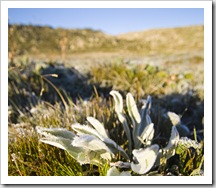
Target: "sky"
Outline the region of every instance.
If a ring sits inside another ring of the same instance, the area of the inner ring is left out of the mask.
[[[138,31],[148,30],[149,29],[162,28],[179,27],[195,25],[204,25],[204,9],[200,8],[113,8],[46,8],[9,8],[8,12],[9,20],[9,24],[26,24],[46,26],[50,26],[54,28],[58,27],[72,29],[79,29],[90,28],[96,30],[101,30],[107,34],[116,35],[129,32]]]

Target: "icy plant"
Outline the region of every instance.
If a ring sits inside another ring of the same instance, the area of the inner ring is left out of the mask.
[[[180,159],[181,164],[185,164],[182,167],[181,171],[190,175],[191,176],[203,176],[204,174],[203,164],[204,160],[203,149],[204,144],[203,142],[199,143],[195,140],[192,140],[186,137],[181,137],[178,142],[176,149],[176,154],[180,155],[179,156],[179,161]]]
[[[180,117],[176,114],[173,112],[166,112],[168,113],[164,115],[167,119],[168,120],[169,120],[172,126],[176,126],[177,130],[178,130],[179,134],[182,138],[184,136],[188,136],[190,135],[190,131],[188,127],[182,123]],[[165,122],[165,124],[170,124],[167,122]]]
[[[119,121],[123,124],[124,130],[126,133],[128,140],[129,156],[133,155],[130,161],[132,171],[133,171],[139,174],[144,174],[148,172],[154,165],[156,166],[160,164],[160,159],[163,158],[168,159],[175,154],[175,149],[179,139],[179,135],[177,130],[175,126],[172,127],[171,136],[168,144],[165,148],[159,149],[159,145],[155,144],[151,145],[154,134],[154,125],[151,120],[150,115],[151,99],[150,95],[146,100],[141,108],[140,112],[138,111],[137,106],[133,97],[130,92],[126,95],[126,99],[127,111],[129,115],[131,121],[129,122],[126,117],[125,113],[123,111],[123,101],[122,97],[120,93],[116,91],[112,91],[109,93],[113,96],[115,103],[115,112],[117,113]],[[116,166],[120,167],[117,162]],[[132,124],[130,127],[130,123]]]
[[[176,152],[180,154],[186,150],[190,148],[193,148],[199,152],[201,149],[202,145],[196,141],[194,140],[192,140],[186,137],[181,137],[181,139],[179,139],[176,150]]]
[[[86,164],[103,165],[109,163],[111,168],[108,170],[107,175],[131,175],[131,171],[132,171],[138,174],[145,174],[151,170],[153,166],[159,166],[161,159],[168,159],[175,154],[175,149],[179,140],[179,135],[175,126],[172,127],[171,135],[168,144],[165,148],[161,148],[156,144],[151,144],[154,136],[154,125],[151,120],[150,115],[151,97],[147,98],[139,112],[134,99],[131,93],[126,94],[126,104],[127,108],[124,112],[123,105],[123,99],[120,93],[114,90],[109,93],[114,98],[115,110],[119,120],[122,124],[128,140],[128,150],[125,151],[122,147],[117,144],[114,140],[110,139],[109,135],[105,129],[103,124],[93,117],[87,117],[88,125],[82,125],[77,123],[72,125],[73,133],[65,129],[57,128],[45,128],[37,127],[37,131],[42,135],[41,141],[48,144],[58,147],[65,150],[75,159],[81,164]],[[124,161],[114,162],[118,153]],[[120,169],[128,169],[127,171],[119,170]]]

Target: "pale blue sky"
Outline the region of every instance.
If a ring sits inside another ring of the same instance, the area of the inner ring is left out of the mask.
[[[116,9],[108,8],[98,8],[100,9],[92,8],[9,8],[8,14],[9,18],[9,23],[23,24],[44,25],[50,26],[56,28],[56,27],[69,28],[91,28],[95,30],[100,30],[108,34],[114,34],[112,35],[134,31],[139,31],[157,28],[178,27],[194,25],[199,25],[204,24],[204,9],[200,8],[158,8],[114,8]]]

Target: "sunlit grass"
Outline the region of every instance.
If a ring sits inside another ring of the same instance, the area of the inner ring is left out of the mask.
[[[166,132],[161,131],[161,124],[163,116],[163,112],[170,106],[175,108],[171,101],[163,101],[170,96],[178,101],[187,101],[187,105],[182,102],[182,108],[186,110],[197,103],[201,103],[203,99],[195,89],[198,80],[194,79],[193,73],[186,72],[180,75],[176,74],[174,75],[164,69],[150,65],[143,65],[135,66],[121,61],[101,66],[96,66],[90,69],[87,76],[78,79],[69,86],[74,89],[69,90],[62,83],[59,87],[55,85],[55,80],[50,79],[56,88],[44,79],[41,71],[56,65],[54,61],[51,66],[50,63],[32,64],[28,62],[18,62],[14,64],[9,64],[9,118],[9,150],[8,157],[9,163],[8,174],[11,176],[27,176],[31,175],[44,176],[61,176],[106,175],[108,166],[102,167],[96,167],[92,165],[85,165],[81,166],[64,151],[54,147],[41,143],[35,129],[36,126],[47,127],[59,127],[71,130],[71,124],[78,122],[84,125],[87,116],[92,116],[103,122],[105,129],[109,130],[111,138],[124,148],[126,144],[124,140],[125,136],[123,132],[123,128],[120,124],[113,108],[113,103],[108,93],[112,89],[119,90],[124,96],[128,92],[133,93],[139,106],[139,101],[148,95],[152,95],[156,102],[153,103],[153,109],[151,114],[153,121],[157,124],[156,133],[160,134],[165,137],[165,141],[161,139],[161,144],[166,143]],[[198,168],[198,164],[191,166],[188,162],[189,167],[179,165],[179,171],[184,175],[188,175],[196,168]],[[170,171],[172,164],[172,160],[162,168],[158,170],[156,174],[161,175],[166,175],[166,171]],[[187,83],[187,88],[180,87],[182,83]],[[63,70],[69,70],[73,68],[69,67],[63,67]],[[174,93],[178,93],[182,98],[175,97]],[[199,117],[198,122],[202,117],[202,113],[198,113]],[[67,75],[69,71],[65,71],[61,76]],[[50,72],[50,74],[58,74],[58,72]],[[201,157],[199,156],[198,162],[200,163]],[[191,95],[186,93],[191,90]],[[179,161],[178,156],[174,159]],[[203,89],[199,91],[203,94]],[[191,109],[196,110],[196,106]],[[55,79],[62,79],[60,77]]]

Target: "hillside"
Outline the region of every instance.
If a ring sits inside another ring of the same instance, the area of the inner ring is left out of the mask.
[[[9,51],[11,56],[22,55],[28,54],[29,55],[59,55],[64,56],[89,52],[99,53],[109,52],[129,54],[127,53],[138,54],[144,56],[151,55],[149,56],[164,54],[162,55],[189,53],[203,53],[204,26],[195,26],[178,28],[158,29],[124,34],[117,36],[108,35],[100,31],[95,31],[91,29],[65,29],[59,28],[55,29],[50,27],[35,26],[27,25],[9,25]]]
[[[169,53],[185,52],[189,52],[203,50],[204,38],[204,27],[202,26],[192,26],[190,27],[173,28],[163,29],[159,29],[149,30],[141,32],[132,32],[124,34],[118,36],[118,39],[123,40],[127,40],[125,41],[131,42],[133,41],[138,44],[137,46],[137,50],[141,50],[145,47],[150,54],[162,53],[166,53],[171,54]]]

